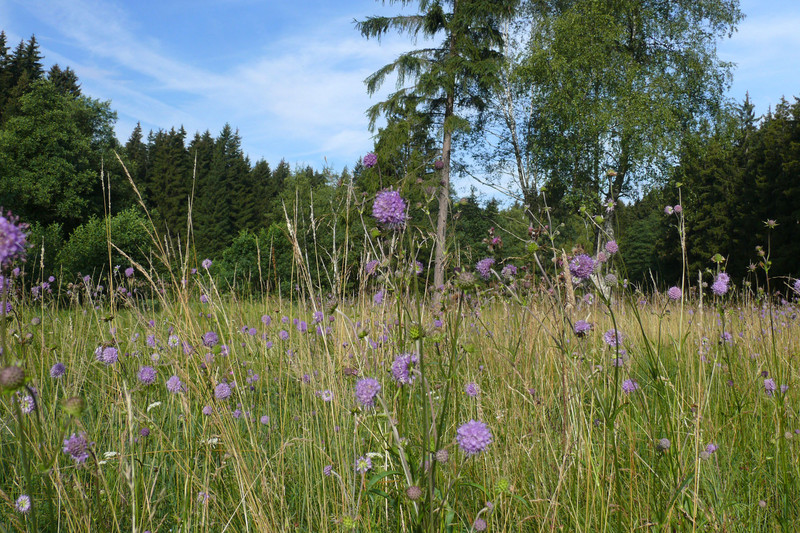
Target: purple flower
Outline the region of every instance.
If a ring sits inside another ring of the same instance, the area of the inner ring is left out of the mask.
[[[679,214],[682,212],[682,207],[680,204],[676,204],[673,208],[674,213]]]
[[[215,388],[215,397],[219,400],[225,400],[230,397],[232,392],[230,387],[227,383],[221,382]]]
[[[262,324],[265,326],[269,326],[271,323],[272,318],[268,315],[262,315],[261,320]]]
[[[217,334],[213,331],[207,331],[202,337],[202,341],[204,346],[209,347],[215,346],[219,342],[219,338]]]
[[[207,304],[209,301],[209,299],[207,295],[205,294],[201,294],[200,298],[200,302],[204,304]]]
[[[25,251],[28,245],[25,232],[27,228],[27,224],[18,224],[18,218],[13,216],[9,212],[6,218],[0,214],[0,268],[9,265],[16,259],[24,256]]]
[[[169,392],[174,393],[181,393],[184,389],[184,385],[180,380],[178,376],[174,375],[168,379],[166,383],[166,386]]]
[[[705,451],[709,454],[713,454],[718,448],[717,444],[711,443],[706,446],[706,450]]]
[[[777,389],[777,387],[775,382],[772,378],[768,378],[766,379],[765,379],[763,384],[765,392],[767,396],[772,396],[773,394]]]
[[[570,271],[573,277],[580,279],[588,279],[594,271],[596,264],[592,258],[586,254],[579,254],[573,258],[569,265]]]
[[[31,500],[29,496],[23,494],[17,498],[15,504],[15,508],[18,512],[22,514],[26,514],[30,511],[31,507]]]
[[[325,402],[330,402],[333,398],[333,394],[331,390],[327,389],[319,391],[317,391],[316,394],[319,397]]]
[[[375,305],[379,305],[383,302],[385,293],[385,291],[381,290],[380,289],[373,297],[373,301]]]
[[[363,158],[362,162],[364,167],[369,168],[374,167],[377,163],[377,157],[375,153],[371,152],[366,154]]]
[[[620,332],[614,329],[610,329],[603,334],[603,339],[606,344],[611,347],[617,347],[622,343],[624,339],[624,335]]]
[[[130,278],[134,275],[134,271],[133,267],[128,267],[124,272],[126,277],[129,278]]]
[[[413,353],[404,353],[397,356],[392,365],[392,374],[394,378],[400,385],[411,384],[415,378],[413,371],[413,367],[418,363],[419,359],[417,355]]]
[[[796,279],[793,285],[793,287],[794,291],[799,294],[800,294],[800,279]]]
[[[574,325],[574,331],[577,337],[583,337],[593,329],[592,324],[586,321],[582,320],[577,320]]]
[[[669,299],[674,301],[679,300],[680,300],[682,296],[682,292],[680,288],[676,286],[672,286],[667,292],[667,295]]]
[[[144,366],[140,368],[138,374],[138,378],[140,382],[144,385],[150,385],[154,383],[156,379],[156,371],[153,367],[149,366]]]
[[[390,229],[402,229],[406,222],[407,218],[406,208],[407,209],[405,200],[401,197],[400,193],[391,189],[381,191],[377,194],[373,206],[373,217],[382,225]]]
[[[64,364],[59,361],[52,366],[50,370],[50,374],[51,378],[59,378],[63,376],[66,372],[66,368]]]
[[[488,445],[492,442],[492,435],[489,429],[483,422],[472,420],[464,424],[457,429],[457,435],[456,439],[463,452],[468,456],[476,454],[485,450]]]
[[[355,395],[358,401],[365,407],[373,407],[374,405],[375,398],[382,388],[380,384],[375,378],[365,378],[356,382],[356,388]]]
[[[90,446],[85,437],[85,433],[76,434],[74,432],[71,436],[63,441],[63,452],[68,455],[77,463],[84,463],[89,457],[89,448]]]
[[[263,425],[268,425],[270,421],[270,417],[266,415],[264,415],[260,417],[260,423]]]
[[[375,259],[368,261],[365,266],[365,274],[370,275],[374,274],[379,264],[379,261]]]
[[[213,409],[211,406],[207,405],[205,406],[204,406],[202,410],[202,414],[205,416],[209,416],[213,413]]]
[[[664,211],[665,215],[669,215],[673,214],[674,210],[675,209],[671,206],[665,206]]]
[[[209,259],[207,258],[203,260],[201,264],[204,269],[209,270],[212,265],[212,261]]]
[[[444,164],[443,160],[439,159],[437,159],[434,163],[434,168],[438,170],[440,170],[444,168]]]
[[[622,389],[625,394],[630,394],[634,392],[640,388],[638,383],[634,380],[630,379],[626,379],[622,384]]]
[[[508,264],[503,267],[501,274],[504,278],[508,279],[512,278],[516,276],[518,272],[517,267],[512,264]]]
[[[289,335],[288,331],[285,330],[281,330],[279,333],[279,338],[283,340],[288,340],[289,336]]]
[[[472,528],[473,526],[474,531],[481,532],[486,530],[487,526],[487,525],[486,521],[481,518],[476,518],[474,522]]]
[[[357,459],[355,465],[355,471],[364,474],[368,471],[372,469],[372,463],[371,459],[367,456],[362,456]]]
[[[476,383],[472,382],[470,382],[465,385],[464,389],[466,394],[470,397],[477,397],[479,393],[479,389]]]
[[[105,347],[101,346],[95,350],[95,355],[97,360],[109,366],[115,364],[118,358],[118,353],[117,349],[112,346]]]
[[[614,240],[610,240],[612,241],[608,241],[605,245],[605,249],[608,253],[613,255],[619,251],[619,247],[616,241]]]
[[[720,272],[716,277],[714,282],[711,288],[713,293],[718,296],[722,296],[728,292],[729,286],[730,278],[728,274],[724,272]]]
[[[475,269],[483,279],[489,279],[491,273],[491,269],[495,262],[494,258],[484,258],[475,265]]]
[[[326,465],[323,469],[323,475],[327,477],[331,476],[332,472],[332,465]]]

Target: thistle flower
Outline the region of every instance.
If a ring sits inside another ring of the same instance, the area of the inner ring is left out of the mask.
[[[677,286],[673,286],[667,291],[667,295],[669,299],[674,301],[679,300],[681,299],[682,293],[681,289]]]
[[[491,272],[492,267],[496,261],[494,259],[489,257],[481,260],[475,265],[475,269],[483,279],[489,279]]]
[[[375,398],[382,388],[380,384],[375,378],[365,378],[356,382],[356,388],[355,395],[358,401],[365,407],[373,407],[374,405]]]
[[[23,494],[17,498],[15,504],[15,508],[18,512],[22,514],[26,514],[30,511],[31,507],[31,498],[27,495]]]
[[[391,189],[387,189],[378,193],[373,204],[373,217],[382,225],[389,229],[399,230],[403,228],[407,219],[407,206],[405,201],[401,196],[399,192]]]
[[[413,383],[415,376],[413,372],[413,367],[418,363],[419,359],[417,355],[413,353],[404,353],[399,355],[398,355],[392,365],[392,374],[395,380],[401,385],[405,385]]]
[[[374,167],[377,163],[377,157],[375,153],[371,152],[366,154],[363,158],[362,163],[364,167],[369,168]]]
[[[489,429],[483,422],[472,420],[464,424],[457,429],[457,435],[456,439],[463,452],[468,456],[476,454],[485,450],[488,445],[492,442],[492,435]]]
[[[89,452],[90,444],[86,439],[85,433],[76,434],[74,432],[71,436],[63,441],[63,452],[68,455],[77,463],[84,463],[89,457]]]
[[[573,277],[580,279],[588,279],[595,270],[596,264],[592,258],[586,254],[579,254],[573,258],[569,265],[570,272]]]

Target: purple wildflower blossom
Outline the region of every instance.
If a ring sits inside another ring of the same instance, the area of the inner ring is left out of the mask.
[[[134,275],[134,271],[133,267],[127,267],[124,272],[126,277],[129,278],[130,278]]]
[[[89,457],[89,449],[90,445],[85,438],[85,433],[76,434],[74,432],[71,436],[63,441],[63,452],[68,455],[77,463],[84,463]]]
[[[18,218],[8,213],[6,217],[0,214],[0,268],[9,264],[16,259],[24,256],[24,253],[28,245],[25,231],[27,228],[27,224],[18,224]]]
[[[413,367],[418,363],[419,359],[417,355],[413,353],[404,353],[397,356],[392,365],[392,374],[395,380],[401,385],[409,384],[413,383],[415,376],[413,372]]]
[[[400,229],[405,225],[407,218],[406,208],[407,209],[405,200],[401,197],[400,193],[391,189],[387,189],[378,193],[373,204],[373,217],[382,225],[390,229]]]
[[[215,346],[219,342],[219,338],[217,334],[213,331],[207,331],[202,337],[202,341],[204,346],[209,347]]]
[[[23,494],[17,498],[15,504],[15,508],[18,512],[22,514],[26,514],[30,512],[31,506],[31,498],[27,495]]]
[[[680,300],[682,296],[682,292],[680,288],[676,286],[672,286],[667,292],[667,295],[669,299],[674,301],[679,300]]]
[[[483,279],[489,279],[491,273],[491,269],[495,262],[495,260],[489,257],[481,260],[475,265],[475,269]]]
[[[512,278],[516,276],[518,271],[517,267],[512,264],[508,264],[503,267],[501,274],[504,278],[508,279]]]
[[[603,334],[603,339],[606,344],[611,347],[616,347],[623,343],[624,335],[614,329],[610,329]]]
[[[625,394],[630,394],[634,392],[640,388],[638,383],[634,380],[630,379],[626,379],[622,384],[622,389]]]
[[[332,469],[332,465],[326,465],[323,469],[323,475],[327,477],[331,476],[333,468]]]
[[[356,389],[355,394],[358,401],[365,407],[373,407],[374,405],[375,398],[382,388],[380,384],[375,378],[365,378],[356,382]]]
[[[465,385],[464,390],[468,397],[477,397],[479,393],[479,389],[476,383],[472,382],[470,382]]]
[[[231,388],[227,383],[221,382],[215,388],[215,397],[219,400],[225,400],[230,397],[231,393],[232,393]]]
[[[596,264],[594,260],[587,254],[579,254],[573,258],[569,265],[570,272],[573,277],[580,279],[588,279],[595,270]]]
[[[166,383],[166,386],[169,392],[174,393],[179,393],[184,390],[184,386],[179,377],[174,375],[168,379]]]
[[[203,407],[202,411],[201,411],[204,416],[209,416],[213,413],[213,409],[211,406],[207,405]]]
[[[617,242],[614,240],[610,240],[612,241],[608,241],[605,245],[605,249],[608,253],[613,255],[619,251],[619,247]]]
[[[577,320],[574,325],[574,331],[577,337],[583,337],[593,329],[593,325],[587,321],[581,320]]]
[[[375,153],[369,151],[363,158],[362,163],[364,167],[369,168],[374,167],[377,163],[377,157]]]
[[[207,258],[203,260],[201,264],[202,267],[207,270],[210,269],[213,263],[212,262],[210,259]]]
[[[487,527],[487,525],[486,521],[481,518],[476,518],[472,526],[474,531],[479,532],[485,531]]]
[[[156,371],[153,367],[149,366],[144,366],[140,368],[138,374],[138,378],[140,382],[144,385],[150,385],[154,383],[156,379]]]
[[[765,379],[763,384],[765,392],[767,396],[772,396],[777,389],[777,386],[775,382],[772,378]]]
[[[66,372],[66,368],[64,364],[60,362],[57,362],[51,367],[50,372],[50,376],[53,378],[59,378],[63,376]]]
[[[464,453],[468,456],[476,454],[485,450],[488,445],[492,442],[492,435],[489,429],[483,422],[472,420],[464,424],[457,429],[457,442]]]
[[[372,469],[372,463],[371,459],[367,456],[362,456],[357,459],[355,465],[355,471],[364,474],[368,471]]]
[[[718,296],[722,296],[728,292],[729,286],[730,278],[728,274],[724,272],[720,272],[716,277],[714,282],[711,288],[713,293]]]
[[[374,259],[369,261],[365,264],[365,274],[370,275],[374,274],[379,264],[379,260]]]
[[[118,352],[116,348],[112,346],[105,347],[101,346],[95,350],[95,355],[97,360],[103,363],[108,366],[113,365],[118,359]]]
[[[288,331],[284,330],[280,330],[279,334],[279,338],[282,340],[288,340],[289,336],[289,335]]]

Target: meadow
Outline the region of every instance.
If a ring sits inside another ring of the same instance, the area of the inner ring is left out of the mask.
[[[29,280],[23,264],[4,266],[0,430],[0,531],[447,531],[794,531],[800,523],[800,422],[798,418],[799,288],[793,280],[769,280],[768,256],[762,262],[765,271],[749,285],[728,279],[721,259],[703,281],[661,291],[625,281],[611,240],[593,255],[531,245],[527,258],[489,258],[461,269],[436,294],[424,293],[410,234],[386,220],[383,234],[373,233],[375,255],[363,259],[358,290],[336,296],[322,293],[299,263],[295,290],[269,295],[237,292],[217,285],[214,262],[184,259],[165,275],[140,264],[110,266],[107,278]]]

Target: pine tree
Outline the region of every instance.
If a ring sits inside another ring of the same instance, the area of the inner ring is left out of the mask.
[[[76,97],[81,96],[81,90],[76,73],[69,67],[63,70],[62,70],[58,64],[54,64],[47,73],[47,78],[64,94]]]
[[[390,30],[396,30],[415,38],[420,35],[430,39],[444,37],[438,46],[411,51],[400,55],[395,61],[379,69],[366,80],[368,92],[372,94],[377,91],[388,75],[396,72],[400,86],[407,79],[413,79],[413,86],[400,88],[386,100],[371,107],[368,113],[373,127],[378,116],[394,112],[410,99],[423,105],[431,116],[441,117],[442,151],[443,165],[438,197],[434,286],[442,285],[444,280],[446,233],[450,195],[451,155],[454,133],[468,128],[469,122],[465,113],[469,110],[481,111],[485,105],[484,97],[496,82],[501,57],[498,52],[502,45],[502,37],[499,27],[501,22],[513,14],[516,1],[452,0],[444,2],[419,0],[419,14],[393,17],[369,17],[355,25],[365,38],[379,38]],[[443,5],[449,6],[450,11],[446,12]],[[401,4],[410,3],[400,0]]]

